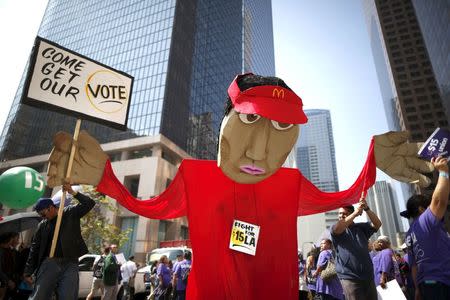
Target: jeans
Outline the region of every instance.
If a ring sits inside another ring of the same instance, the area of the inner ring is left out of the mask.
[[[41,265],[38,271],[34,288],[29,300],[47,300],[52,298],[52,295],[55,291],[58,299],[77,300],[78,298],[79,281],[78,268],[78,264],[77,260],[73,260],[58,258],[46,258]]]
[[[377,300],[378,298],[375,284],[373,280],[357,280],[341,279],[340,281],[342,286],[345,297],[346,300],[358,300],[362,299],[367,300]]]
[[[122,300],[130,300],[134,299],[134,287],[132,286],[127,282],[123,282],[122,285],[123,289],[123,293]]]

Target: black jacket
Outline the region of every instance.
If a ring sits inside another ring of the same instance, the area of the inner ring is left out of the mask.
[[[89,252],[81,235],[80,222],[80,218],[87,214],[95,205],[95,201],[89,197],[78,192],[74,197],[80,202],[75,205],[70,205],[64,208],[58,240],[60,240],[61,248],[64,258],[73,259],[77,260],[81,256]],[[46,256],[47,245],[52,239],[50,221],[45,219],[39,223],[36,233],[34,234],[27,262],[25,267],[24,274],[30,275],[37,271]]]

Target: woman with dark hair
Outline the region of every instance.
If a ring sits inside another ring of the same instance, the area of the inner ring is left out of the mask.
[[[302,252],[299,252],[298,256],[299,262],[299,300],[308,300],[308,292],[309,290],[307,286],[306,279],[306,261],[304,260]]]
[[[332,243],[330,239],[324,239],[321,243],[321,252],[320,252],[317,264],[317,268],[313,276],[317,277],[316,290],[317,295],[315,299],[326,300],[343,300],[343,290],[340,282],[337,275],[328,279],[323,279],[320,274],[325,270],[328,265],[329,264],[334,262],[334,257],[332,251]]]
[[[311,297],[315,297],[316,291],[316,278],[312,275],[314,274],[316,270],[316,266],[318,258],[320,252],[320,248],[319,248],[314,247],[307,255],[306,266],[305,274],[307,286],[309,290],[309,294],[311,294]]]
[[[172,288],[171,283],[172,273],[168,266],[169,264],[168,256],[164,255],[160,258],[156,273],[158,277],[159,281],[158,280],[159,283],[155,291],[155,300],[166,300],[170,299],[171,291],[172,293]]]

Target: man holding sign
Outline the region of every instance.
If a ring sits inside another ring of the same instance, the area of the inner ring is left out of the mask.
[[[186,299],[298,299],[297,238],[297,217],[326,211],[356,203],[361,195],[375,182],[376,165],[393,177],[405,181],[416,181],[423,185],[429,184],[428,179],[419,172],[433,171],[432,165],[415,157],[420,145],[407,143],[407,133],[389,133],[375,137],[371,145],[365,166],[354,184],[347,190],[335,193],[321,192],[296,169],[280,168],[297,140],[299,132],[299,125],[308,122],[302,107],[302,100],[279,78],[244,74],[236,77],[229,87],[227,107],[220,131],[218,161],[184,160],[169,188],[159,196],[148,200],[140,200],[133,197],[114,175],[110,162],[97,141],[85,132],[80,133],[71,182],[97,185],[97,190],[115,199],[129,210],[146,217],[160,219],[170,219],[187,215],[194,256],[209,258],[194,260],[189,277]],[[68,159],[72,137],[66,133],[58,133],[54,139],[55,146],[49,159],[48,183],[49,187],[61,184]]]
[[[78,204],[65,207],[62,217],[62,223],[56,246],[55,255],[50,258],[50,252],[52,241],[53,233],[55,229],[58,210],[50,198],[40,198],[34,209],[45,219],[39,223],[31,245],[29,256],[24,271],[24,278],[31,286],[33,283],[32,275],[35,274],[35,285],[30,299],[37,300],[46,300],[50,299],[55,291],[59,299],[77,299],[79,282],[78,271],[78,257],[88,253],[88,249],[81,235],[80,224],[80,218],[87,214],[94,206],[95,202],[91,198],[73,190],[70,184],[64,184],[63,189],[75,197],[79,202]]]

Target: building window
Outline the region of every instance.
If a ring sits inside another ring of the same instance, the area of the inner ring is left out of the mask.
[[[108,154],[111,162],[120,161],[121,159],[121,152],[112,152],[114,153],[110,153]]]
[[[123,232],[129,229],[131,229],[129,233],[128,234],[128,240],[125,244],[121,246],[120,250],[124,255],[126,259],[134,253],[134,246],[136,241],[137,229],[138,217],[124,217],[122,218],[121,219],[121,231]]]
[[[167,221],[160,220],[162,221],[159,222],[158,233],[158,242],[164,241],[166,238],[167,225]]]
[[[136,159],[146,157],[151,157],[152,155],[152,149],[150,148],[145,148],[143,149],[139,149],[130,151],[129,155],[129,159]]]
[[[140,180],[140,176],[138,175],[133,175],[131,176],[126,176],[124,180],[124,185],[134,197],[137,197],[138,193],[139,184]]]
[[[188,227],[183,225],[182,224],[180,231],[180,235],[181,239],[185,240],[189,239],[189,234]]]

